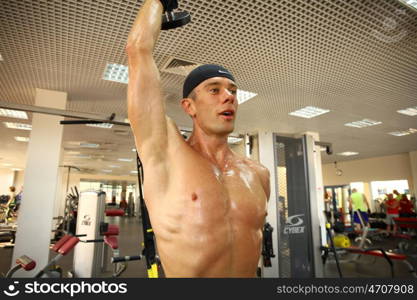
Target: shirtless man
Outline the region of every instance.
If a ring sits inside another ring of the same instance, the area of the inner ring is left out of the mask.
[[[255,277],[261,252],[262,230],[266,214],[266,206],[269,195],[269,173],[267,169],[254,161],[237,156],[228,146],[227,137],[233,130],[238,105],[236,97],[237,87],[230,72],[219,66],[207,65],[194,71],[187,77],[183,90],[185,95],[181,102],[182,109],[192,118],[194,128],[189,140],[185,141],[174,122],[166,117],[159,72],[153,58],[152,53],[160,31],[163,9],[160,0],[146,0],[130,32],[126,48],[129,66],[128,113],[138,152],[143,164],[145,173],[144,196],[157,242],[159,255],[167,277]]]

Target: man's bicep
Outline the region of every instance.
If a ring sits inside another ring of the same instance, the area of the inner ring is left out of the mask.
[[[163,101],[159,72],[151,55],[146,53],[135,57],[129,57],[129,74],[128,97],[128,115],[133,132],[135,137],[136,145],[140,154],[146,155],[152,151],[147,151],[148,148],[154,149],[157,152],[167,148],[167,125],[165,115],[165,107]]]

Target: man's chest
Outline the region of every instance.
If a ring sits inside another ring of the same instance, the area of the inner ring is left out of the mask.
[[[266,209],[266,195],[259,178],[255,171],[243,164],[231,164],[222,169],[210,163],[202,161],[191,164],[185,163],[180,166],[170,180],[171,187],[170,198],[174,202],[178,204],[178,208],[189,216],[197,216],[205,220],[212,219],[220,220],[225,217],[234,222],[241,223],[250,223],[257,224],[264,220]]]

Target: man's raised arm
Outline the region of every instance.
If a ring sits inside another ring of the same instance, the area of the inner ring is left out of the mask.
[[[163,157],[167,146],[167,125],[161,87],[159,72],[152,55],[156,43],[161,29],[163,6],[159,0],[146,0],[139,12],[128,37],[126,49],[128,57],[129,76],[128,93],[128,116],[134,135],[137,149],[141,158],[144,162],[153,157]]]

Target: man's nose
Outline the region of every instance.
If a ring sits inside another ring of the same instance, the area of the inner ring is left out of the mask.
[[[236,100],[236,94],[233,94],[233,92],[227,89],[224,89],[223,98],[223,103],[230,102],[228,103],[234,104],[234,103]]]

